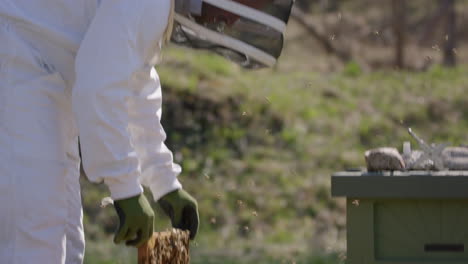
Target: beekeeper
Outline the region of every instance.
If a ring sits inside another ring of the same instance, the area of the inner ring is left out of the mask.
[[[115,237],[115,243],[125,242],[129,245],[139,246],[152,234],[154,213],[143,194],[142,185],[149,187],[154,198],[171,218],[173,226],[189,230],[192,240],[197,233],[198,223],[197,202],[181,186],[177,178],[182,169],[173,162],[171,151],[164,145],[165,133],[160,123],[161,111],[161,90],[159,78],[153,67],[157,61],[164,38],[168,33],[173,3],[169,0],[4,0],[0,2],[0,263],[18,264],[31,263],[83,263],[84,243],[79,177],[80,163],[78,137],[80,141],[84,169],[90,181],[107,183],[121,223]]]

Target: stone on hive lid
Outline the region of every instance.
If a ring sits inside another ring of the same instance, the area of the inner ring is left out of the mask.
[[[390,148],[380,148],[369,150],[365,152],[365,157],[368,171],[389,171],[404,170],[405,166],[404,160],[396,148]]]

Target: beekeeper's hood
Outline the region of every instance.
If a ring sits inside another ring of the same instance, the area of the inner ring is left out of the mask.
[[[274,66],[281,53],[283,47],[284,35],[294,0],[196,0],[202,2],[201,9],[198,15],[179,12],[175,14],[175,26],[172,35],[172,42],[193,48],[210,50],[222,55],[246,68],[257,68]]]

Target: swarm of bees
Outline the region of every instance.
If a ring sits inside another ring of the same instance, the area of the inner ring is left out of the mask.
[[[189,232],[176,229],[164,232],[154,233],[153,237],[148,242],[138,249],[138,264],[190,264],[189,243]]]

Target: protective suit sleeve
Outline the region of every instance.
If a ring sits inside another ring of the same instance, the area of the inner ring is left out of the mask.
[[[171,0],[141,0],[137,1],[125,0],[102,1],[80,47],[76,59],[76,80],[73,89],[73,107],[77,120],[79,131],[84,170],[92,182],[104,181],[108,185],[113,199],[117,200],[134,196],[142,192],[141,184],[147,185],[152,191],[155,199],[182,187],[177,179],[181,167],[173,163],[172,154],[163,143],[166,136],[160,123],[162,98],[159,79],[153,67],[157,60],[163,35],[167,25],[171,4]]]

